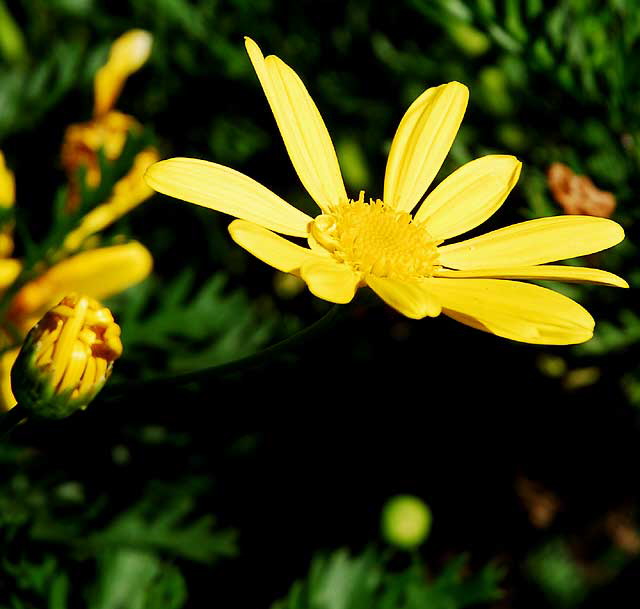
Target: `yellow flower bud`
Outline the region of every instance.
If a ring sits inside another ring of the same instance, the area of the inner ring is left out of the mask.
[[[79,409],[84,409],[100,390],[110,375],[113,363],[122,353],[120,330],[108,308],[104,307],[97,301],[86,296],[70,295],[49,311],[44,316],[29,332],[11,372],[11,382],[16,399],[23,409],[34,415],[45,418],[64,418]]]

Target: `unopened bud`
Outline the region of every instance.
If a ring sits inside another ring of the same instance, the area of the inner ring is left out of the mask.
[[[98,393],[110,375],[113,363],[122,353],[120,330],[109,310],[93,299],[86,296],[69,295],[49,311],[44,316],[29,332],[11,372],[11,379],[14,395],[23,409],[38,417],[49,418],[64,418],[79,409],[84,409]]]
[[[419,546],[427,537],[430,531],[432,519],[431,513],[427,505],[419,498],[409,495],[400,495],[390,499],[384,507],[382,515],[382,532],[387,541],[394,545],[402,548],[409,549]]]

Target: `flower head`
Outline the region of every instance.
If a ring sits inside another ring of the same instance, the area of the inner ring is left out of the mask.
[[[46,418],[62,418],[79,409],[84,409],[100,390],[110,375],[113,363],[122,353],[119,326],[115,323],[111,312],[96,301],[86,296],[71,295],[66,297],[56,306],[46,313],[28,334],[12,370],[11,377],[13,389],[19,403],[32,414]]]
[[[509,226],[465,241],[443,243],[480,225],[498,210],[519,178],[521,163],[510,155],[488,155],[463,165],[424,197],[454,141],[467,105],[468,89],[458,81],[427,89],[411,105],[400,122],[387,161],[382,199],[350,198],[346,193],[334,147],[318,110],[298,75],[275,55],[264,58],[256,43],[246,38],[246,48],[276,120],[293,165],[302,183],[321,211],[313,219],[250,178],[224,166],[197,159],[176,158],[158,162],[147,170],[147,182],[157,191],[237,217],[228,227],[234,241],[274,268],[300,276],[316,296],[338,304],[351,301],[358,287],[368,286],[390,305],[411,319],[444,314],[473,327],[518,341],[545,344],[568,344],[586,341],[593,335],[594,319],[579,304],[549,289],[514,280],[547,279],[586,282],[625,287],[625,280],[601,270],[545,263],[581,256],[610,247],[624,239],[622,227],[608,219],[580,216],[543,218]],[[276,234],[307,238],[309,249]]]

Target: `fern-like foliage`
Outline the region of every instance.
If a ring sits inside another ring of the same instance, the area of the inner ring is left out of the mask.
[[[374,550],[369,550],[358,556],[352,556],[344,549],[327,556],[318,556],[313,561],[307,578],[294,584],[286,598],[275,603],[272,609],[459,609],[480,603],[496,600],[501,597],[499,586],[503,571],[490,564],[474,574],[465,577],[461,574],[466,570],[467,557],[460,556],[450,561],[439,575],[433,578],[429,577],[424,566],[416,560],[406,569],[397,571],[389,568],[383,555]]]
[[[172,373],[181,373],[213,366],[249,355],[277,337],[288,335],[298,328],[298,321],[291,317],[283,317],[273,310],[263,310],[241,289],[227,290],[228,278],[224,273],[216,273],[203,283],[196,283],[195,274],[188,268],[166,284],[153,278],[128,291],[115,301],[127,356],[143,363],[143,376],[151,376],[163,370]]]

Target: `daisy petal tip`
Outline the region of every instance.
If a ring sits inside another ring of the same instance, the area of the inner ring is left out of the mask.
[[[309,291],[317,297],[338,304],[347,304],[354,298],[360,277],[348,268],[331,261],[311,261],[301,264],[299,271],[300,276],[308,286]]]
[[[262,55],[261,51],[258,45],[252,38],[248,36],[244,36],[244,40],[245,46],[246,49],[249,54],[257,52],[258,54]]]
[[[630,286],[628,282],[621,277],[617,276],[614,275],[615,279],[616,280],[612,281],[610,285],[613,287],[624,288],[630,288]]]
[[[556,344],[562,345],[566,345],[581,344],[587,342],[593,338],[594,328],[589,329],[585,328],[583,333],[577,333],[571,337],[567,337],[566,342],[558,343]]]
[[[615,225],[615,229],[619,238],[619,239],[618,243],[625,239],[625,232],[622,226],[616,222],[611,220],[610,221]]]
[[[171,180],[171,172],[181,163],[179,162],[187,159],[175,158],[158,161],[149,166],[146,170],[143,177],[148,186],[149,186],[158,192],[163,192],[163,184],[165,184]]]
[[[468,87],[464,84],[458,81],[451,81],[443,86],[445,89],[450,91],[458,97],[459,97],[459,102],[464,103],[465,107],[468,102],[470,94]]]
[[[514,156],[508,155],[504,155],[505,162],[509,163],[511,167],[511,178],[509,184],[509,188],[510,190],[516,185],[519,180],[523,165],[521,161]]]
[[[155,190],[155,188],[158,172],[158,166],[162,161],[151,164],[146,170],[143,177],[148,186],[149,186]]]
[[[468,96],[469,94],[469,90],[467,86],[465,84],[458,81],[450,81],[447,86],[455,87],[456,88],[462,93]]]
[[[240,231],[242,230],[243,226],[246,222],[246,221],[238,219],[234,219],[228,226],[227,229],[230,234],[232,237]]]

